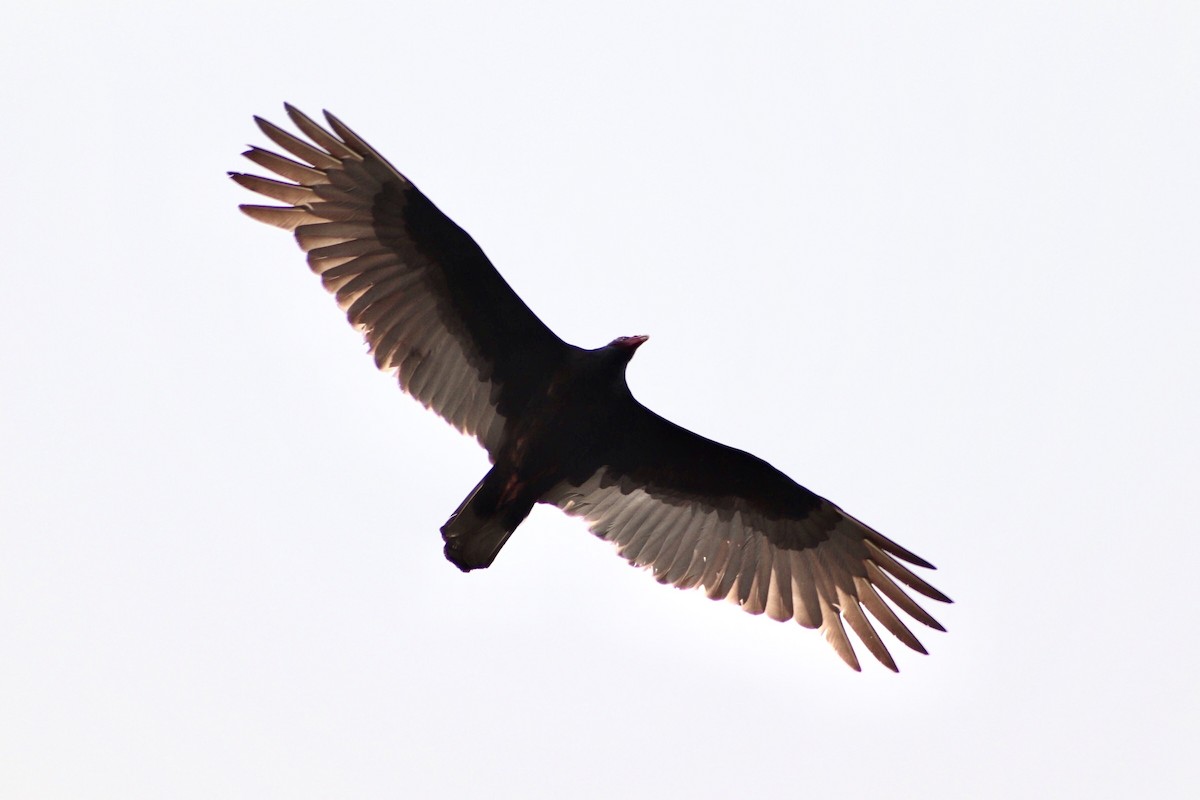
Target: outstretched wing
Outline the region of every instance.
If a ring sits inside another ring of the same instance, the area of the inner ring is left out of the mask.
[[[706,439],[665,420],[631,399],[616,426],[625,432],[601,457],[604,465],[591,474],[574,476],[555,487],[545,500],[586,519],[595,534],[614,543],[621,555],[633,564],[651,570],[659,582],[682,588],[703,587],[710,598],[734,601],[748,612],[819,629],[837,652],[853,669],[861,669],[845,624],[880,662],[894,671],[898,668],[867,614],[907,646],[919,652],[927,652],[886,599],[911,618],[940,631],[945,629],[910,597],[896,581],[930,599],[951,601],[901,562],[932,569],[930,564],[796,483],[760,458]]]
[[[253,146],[244,156],[285,180],[230,173],[238,184],[280,202],[283,206],[242,205],[242,211],[257,220],[293,231],[311,266],[365,338],[380,369],[395,372],[402,388],[461,430],[476,437],[494,458],[508,418],[523,409],[539,375],[548,374],[570,349],[536,317],[499,274],[473,239],[440,211],[418,189],[361,138],[326,111],[330,132],[289,105],[286,113],[311,144],[256,116],[259,127],[272,141],[298,161]]]

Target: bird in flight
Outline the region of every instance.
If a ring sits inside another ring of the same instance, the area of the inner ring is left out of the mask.
[[[562,341],[520,299],[473,240],[372,147],[328,111],[327,129],[288,104],[286,113],[307,141],[257,116],[258,128],[288,156],[251,146],[244,156],[283,180],[230,172],[233,181],[283,205],[241,205],[249,217],[293,232],[311,267],[367,342],[379,369],[395,375],[402,389],[486,448],[492,467],[442,527],[445,557],[465,572],[487,567],[536,503],[548,503],[582,519],[628,561],[651,572],[660,583],[703,590],[710,598],[731,600],[748,612],[819,629],[841,658],[855,670],[861,669],[846,626],[877,660],[895,672],[898,668],[870,618],[914,651],[927,652],[896,611],[939,631],[945,629],[900,586],[937,601],[951,601],[906,565],[931,569],[932,565],[800,485],[758,457],[693,434],[639,404],[626,384],[626,366],[648,336],[623,336],[598,349],[583,349]]]

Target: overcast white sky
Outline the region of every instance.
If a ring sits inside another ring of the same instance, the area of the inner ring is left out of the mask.
[[[0,36],[6,236],[0,346],[0,797],[23,798],[1193,797],[1200,711],[1196,499],[1200,454],[1200,5],[1181,3],[600,3],[334,3],[58,3],[9,8]],[[923,636],[932,655],[898,652],[902,673],[848,671],[818,635],[657,585],[568,518],[543,507],[520,530],[490,570],[464,576],[443,559],[438,528],[487,468],[484,454],[381,377],[288,236],[237,213],[250,196],[225,178],[247,142],[263,143],[250,115],[281,119],[284,99],[314,113],[331,108],[390,158],[476,238],[529,305],[568,341],[595,347],[620,334],[652,334],[629,371],[634,394],[653,409],[708,436],[750,450],[940,566],[934,582],[958,601],[938,614],[950,632]]]

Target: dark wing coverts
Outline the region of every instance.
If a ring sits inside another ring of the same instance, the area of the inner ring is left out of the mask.
[[[457,428],[476,437],[494,458],[508,416],[524,406],[539,377],[553,369],[568,347],[534,315],[494,268],[470,236],[436,208],[412,183],[334,116],[326,113],[332,134],[289,105],[286,111],[311,144],[258,117],[256,121],[265,134],[300,162],[254,147],[243,155],[286,181],[231,173],[237,183],[287,206],[241,206],[251,218],[293,231],[311,266],[367,341],[380,369],[395,372],[402,387]]]
[[[949,603],[949,599],[903,565],[901,561],[928,568],[933,566],[842,511],[755,456],[708,440],[665,420],[632,400],[619,426],[628,432],[606,455],[604,469],[560,483],[547,499],[568,513],[584,517],[595,534],[615,544],[620,554],[633,564],[651,570],[658,581],[682,588],[704,587],[709,598],[735,601],[746,611],[819,629],[848,665],[859,670],[859,662],[845,630],[843,619],[880,662],[895,671],[896,665],[864,610],[907,646],[923,654],[926,650],[880,595],[913,618],[939,631],[944,628],[902,590],[897,580],[929,598]]]

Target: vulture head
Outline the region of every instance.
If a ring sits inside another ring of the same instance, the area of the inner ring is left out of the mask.
[[[633,336],[622,336],[615,339],[606,346],[606,349],[610,349],[624,354],[625,360],[631,359],[636,350],[650,338],[646,335],[637,335]]]

